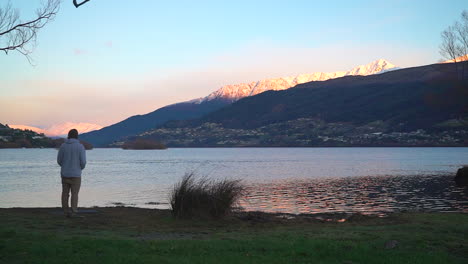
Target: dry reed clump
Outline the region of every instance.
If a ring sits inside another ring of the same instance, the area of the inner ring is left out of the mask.
[[[220,218],[232,212],[236,205],[244,190],[244,188],[240,180],[232,180],[224,179],[216,181],[205,178],[201,178],[197,179],[193,173],[186,173],[180,182],[175,185],[170,198],[170,202],[173,216],[176,218],[182,218],[203,217],[210,216],[214,218]]]

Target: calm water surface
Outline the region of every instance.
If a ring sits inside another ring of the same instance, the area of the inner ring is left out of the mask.
[[[168,208],[168,198],[171,188],[185,173],[194,171],[199,175],[206,175],[213,178],[227,178],[242,179],[247,186],[247,191],[240,204],[247,210],[259,210],[271,212],[300,213],[345,212],[381,213],[404,210],[447,211],[459,211],[468,212],[468,192],[466,187],[456,187],[452,179],[457,168],[468,163],[468,148],[213,148],[193,149],[176,149],[138,151],[114,149],[95,149],[87,152],[88,164],[83,172],[80,206],[110,206],[122,203],[129,206]],[[58,207],[61,188],[55,149],[0,149],[0,207]]]

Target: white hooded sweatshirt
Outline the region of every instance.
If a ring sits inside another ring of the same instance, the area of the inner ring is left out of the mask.
[[[76,139],[72,138],[66,140],[61,146],[58,153],[57,158],[57,162],[61,167],[61,177],[81,177],[81,171],[85,168],[86,162],[86,155],[84,146]]]

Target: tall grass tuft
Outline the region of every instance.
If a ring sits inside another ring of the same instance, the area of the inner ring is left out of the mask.
[[[170,198],[170,202],[173,216],[176,218],[182,218],[205,217],[210,216],[214,218],[220,218],[232,212],[236,205],[244,190],[244,188],[240,180],[231,180],[225,179],[216,181],[205,178],[196,178],[193,172],[191,173],[186,173],[180,182],[175,185]]]

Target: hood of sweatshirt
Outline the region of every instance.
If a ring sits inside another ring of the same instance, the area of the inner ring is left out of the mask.
[[[64,142],[67,144],[69,144],[80,143],[78,139],[70,138],[72,139],[68,139]]]

